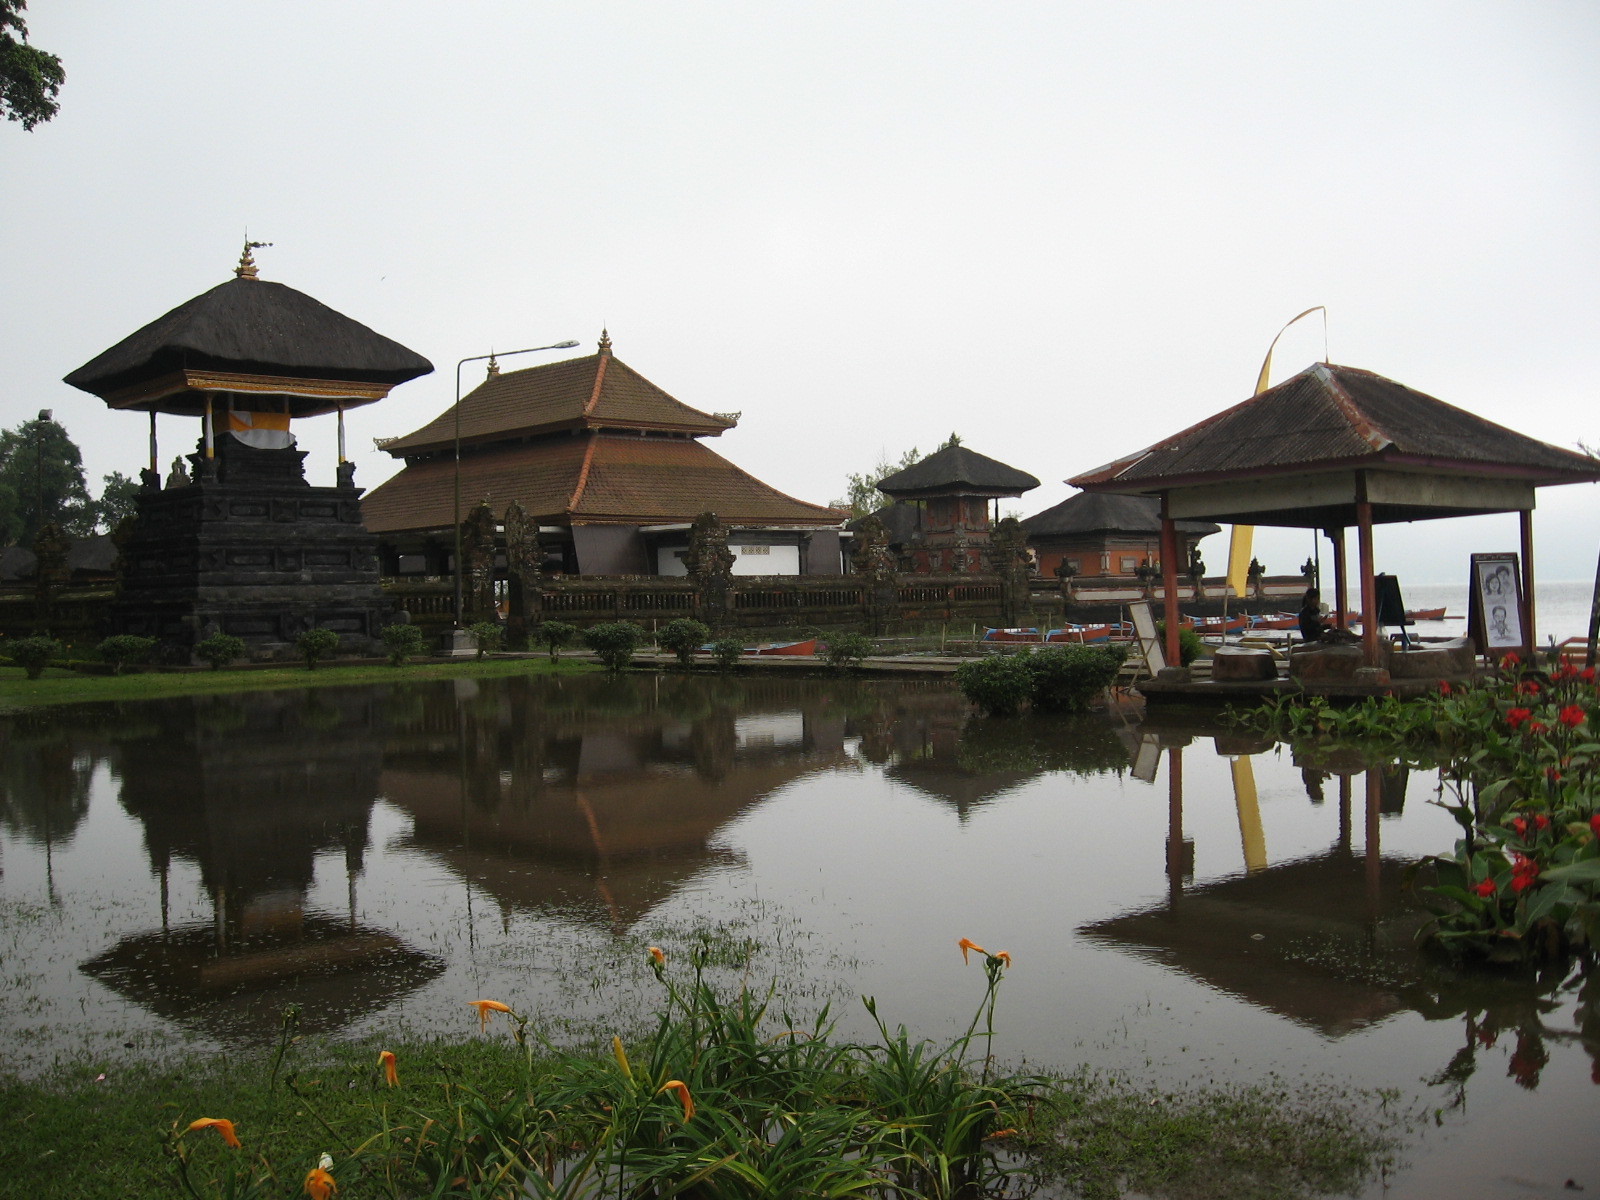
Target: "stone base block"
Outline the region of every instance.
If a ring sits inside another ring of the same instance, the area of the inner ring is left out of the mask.
[[[1159,682],[1168,683],[1187,683],[1191,681],[1191,674],[1189,668],[1178,666],[1168,666],[1160,670],[1155,677]]]
[[[1368,686],[1388,686],[1391,681],[1391,674],[1389,670],[1379,667],[1360,667],[1354,673],[1353,682],[1359,685]]]
[[[1270,650],[1239,647],[1225,646],[1217,649],[1212,656],[1212,680],[1216,682],[1254,682],[1275,680],[1277,676],[1276,663]]]
[[[1395,650],[1391,657],[1389,670],[1395,679],[1437,679],[1464,680],[1471,677],[1475,663],[1475,648],[1467,638],[1461,638],[1443,643],[1431,643],[1407,650]]]
[[[1356,671],[1365,666],[1361,646],[1340,644],[1322,645],[1318,644],[1294,650],[1290,659],[1290,677],[1304,683],[1353,683]]]
[[[449,657],[476,657],[478,648],[476,641],[466,629],[452,629],[446,631],[442,636],[439,654]]]

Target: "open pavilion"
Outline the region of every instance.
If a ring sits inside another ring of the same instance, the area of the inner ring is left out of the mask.
[[[1535,646],[1533,515],[1537,487],[1600,480],[1600,460],[1530,438],[1370,371],[1319,362],[1284,382],[1143,449],[1067,481],[1086,491],[1157,497],[1161,506],[1162,561],[1168,662],[1178,662],[1177,521],[1192,520],[1323,529],[1334,546],[1336,607],[1341,623],[1347,610],[1346,530],[1357,530],[1363,654],[1367,667],[1381,665],[1372,529],[1377,524],[1509,512],[1520,516],[1522,588],[1526,603],[1523,631],[1526,651]]]

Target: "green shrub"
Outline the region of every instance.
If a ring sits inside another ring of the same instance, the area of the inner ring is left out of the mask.
[[[711,655],[719,670],[729,671],[743,658],[744,646],[742,640],[730,637],[717,640],[711,644]]]
[[[1178,665],[1187,666],[1202,656],[1205,650],[1205,645],[1199,633],[1192,628],[1179,626],[1180,661]],[[1159,643],[1165,653],[1165,621],[1156,621],[1156,627]]]
[[[421,629],[411,624],[397,622],[384,627],[380,636],[387,650],[390,664],[397,667],[403,665],[408,657],[423,652],[425,641]]]
[[[657,636],[657,643],[663,649],[674,654],[681,666],[688,667],[696,649],[710,640],[711,629],[700,621],[686,618],[679,618],[671,621],[661,628]]]
[[[1033,685],[1033,677],[1026,661],[1029,654],[994,655],[962,663],[955,672],[956,683],[964,695],[990,716],[1008,716],[1017,713],[1030,696]]]
[[[1029,697],[1032,706],[1036,711],[1078,713],[1087,711],[1093,698],[1113,683],[1127,655],[1126,647],[1111,645],[1069,645],[1050,645],[1020,657],[1025,661],[1032,680]]]
[[[246,649],[245,643],[238,637],[221,633],[216,633],[199,642],[194,649],[195,655],[210,664],[212,670],[219,670],[229,665],[234,661],[244,656]]]
[[[5,643],[5,652],[12,663],[24,669],[29,680],[39,679],[43,671],[62,650],[61,643],[51,638],[40,636],[30,636]]]
[[[488,654],[497,652],[501,649],[504,638],[504,629],[497,621],[480,621],[470,626],[467,632],[474,641],[477,649],[477,659],[481,660]]]
[[[825,656],[830,666],[840,670],[860,666],[865,657],[873,652],[874,646],[870,638],[860,633],[846,633],[830,637],[827,642]]]
[[[625,621],[616,621],[594,626],[584,631],[583,636],[586,645],[593,651],[609,671],[619,672],[625,670],[631,663],[633,655],[646,638],[646,631],[636,623]]]
[[[296,644],[305,661],[308,668],[314,670],[319,660],[336,652],[339,648],[339,635],[334,630],[323,628],[314,628],[297,635]]]
[[[148,663],[157,645],[156,639],[130,634],[109,636],[101,641],[96,648],[97,655],[113,667],[113,674],[120,674],[125,665]]]
[[[545,643],[552,661],[558,657],[560,648],[576,640],[580,632],[577,626],[562,621],[545,621],[538,625],[529,635],[530,643],[539,642]]]

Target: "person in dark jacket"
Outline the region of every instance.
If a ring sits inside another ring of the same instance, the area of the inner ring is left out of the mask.
[[[1298,616],[1299,628],[1303,641],[1308,643],[1320,641],[1330,627],[1322,618],[1322,608],[1318,588],[1308,588],[1304,594]]]

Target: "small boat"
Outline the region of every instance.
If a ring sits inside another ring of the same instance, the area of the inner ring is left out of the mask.
[[[1051,643],[1090,644],[1109,641],[1112,635],[1112,626],[1108,624],[1096,625],[1072,625],[1062,628],[1050,629],[1043,640]]]
[[[1031,642],[1036,643],[1041,640],[1039,630],[1033,626],[1026,628],[988,628],[981,640],[993,642]]]
[[[817,638],[780,643],[772,643],[744,648],[744,654],[749,655],[815,656],[818,646]]]
[[[1446,608],[1442,606],[1437,608],[1407,610],[1406,615],[1409,620],[1444,620],[1446,615]]]
[[[1250,622],[1250,617],[1242,614],[1225,619],[1218,617],[1183,617],[1180,623],[1182,627],[1189,628],[1202,635],[1215,635],[1234,632],[1247,628]]]
[[[1280,612],[1276,614],[1258,614],[1251,617],[1249,631],[1292,630],[1298,627],[1299,619],[1297,614]]]

